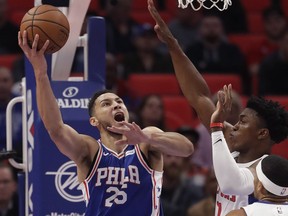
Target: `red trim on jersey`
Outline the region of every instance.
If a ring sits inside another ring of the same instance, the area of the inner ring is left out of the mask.
[[[158,189],[156,187],[157,183],[156,185],[155,175],[154,177],[155,173],[153,170],[152,174],[153,188],[153,206],[155,210],[157,208],[156,199],[156,191],[154,191]]]
[[[102,158],[102,154],[103,152],[102,147],[100,143],[98,143],[99,145],[99,149],[97,157],[92,170],[88,177],[86,178],[87,182],[88,183],[91,179],[95,173],[97,168],[98,168],[99,163],[101,158]]]
[[[139,146],[137,145],[135,145],[136,154],[139,160],[142,165],[147,171],[148,173],[152,174],[153,170],[149,167],[143,158],[141,154],[141,151]]]
[[[90,195],[87,183],[85,182],[87,181],[82,182],[84,183],[84,185],[86,193],[87,201],[91,200],[90,199]]]

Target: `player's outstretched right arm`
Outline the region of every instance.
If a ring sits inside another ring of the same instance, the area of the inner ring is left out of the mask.
[[[159,39],[166,44],[169,50],[172,59],[175,72],[179,83],[183,93],[189,102],[189,103],[196,111],[198,116],[203,124],[210,130],[209,126],[210,122],[210,118],[215,109],[214,105],[210,98],[210,91],[206,83],[201,75],[189,59],[182,50],[177,41],[173,36],[168,27],[159,14],[154,5],[153,0],[148,0],[148,9],[156,24],[154,28],[156,32]]]
[[[81,161],[83,158],[88,156],[89,152],[89,147],[88,142],[90,142],[89,137],[82,135],[78,134],[74,129],[63,123],[60,111],[51,87],[49,79],[47,73],[47,63],[45,58],[44,53],[49,43],[48,40],[38,52],[37,50],[37,46],[39,39],[39,35],[36,35],[31,49],[27,43],[27,33],[25,30],[21,38],[21,35],[19,31],[18,36],[18,42],[24,53],[31,63],[33,67],[36,81],[36,93],[38,110],[42,120],[51,138],[55,143],[60,151],[65,155],[77,163]]]

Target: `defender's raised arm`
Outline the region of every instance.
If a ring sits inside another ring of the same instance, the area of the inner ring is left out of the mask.
[[[148,8],[152,17],[153,17],[156,23],[154,28],[157,35],[160,40],[167,45],[171,56],[175,72],[177,78],[183,93],[189,102],[189,103],[196,111],[200,119],[207,129],[209,129],[210,118],[215,109],[214,105],[210,98],[210,91],[205,81],[193,64],[185,54],[182,50],[177,41],[174,37],[170,31],[168,27],[159,14],[154,5],[153,0],[148,0]]]

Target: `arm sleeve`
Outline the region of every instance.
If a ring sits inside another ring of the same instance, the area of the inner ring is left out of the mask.
[[[210,134],[212,135],[213,163],[215,173],[219,186],[221,190],[224,194],[237,195],[250,195],[254,190],[254,177],[251,171],[247,168],[239,168],[236,162],[232,156],[228,148],[224,135],[222,131],[217,131]]]

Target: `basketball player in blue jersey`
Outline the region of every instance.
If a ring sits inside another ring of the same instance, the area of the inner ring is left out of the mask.
[[[170,132],[164,132],[155,127],[149,127],[142,129],[135,123],[128,123],[129,115],[126,107],[122,99],[115,94],[107,91],[102,91],[95,94],[91,99],[89,106],[90,121],[91,125],[99,130],[101,139],[97,140],[92,137],[82,134],[78,134],[73,128],[63,123],[60,111],[51,88],[47,73],[47,64],[44,53],[49,43],[48,40],[38,52],[36,48],[39,40],[39,35],[36,35],[31,49],[27,43],[27,31],[21,36],[19,32],[18,38],[20,46],[31,63],[33,67],[37,85],[36,93],[38,109],[46,129],[60,151],[76,163],[79,182],[81,183],[85,200],[87,205],[86,216],[114,215],[121,216],[138,215],[142,216],[153,215],[162,215],[160,202],[159,201],[162,185],[163,161],[163,153],[171,155],[182,156],[189,156],[193,151],[193,144],[184,136],[178,133]]]
[[[225,145],[213,145],[213,164],[219,187],[216,200],[215,216],[221,216],[225,215],[231,211],[250,204],[253,200],[255,167],[261,159],[271,152],[272,145],[280,142],[286,138],[288,134],[288,115],[284,108],[275,102],[256,97],[249,100],[247,106],[239,116],[239,120],[234,126],[226,122],[220,125],[223,129],[223,131],[231,152],[237,152],[234,159]],[[173,63],[177,78],[184,95],[187,99],[192,107],[196,110],[198,117],[210,132],[210,121],[212,113],[215,111],[215,106],[211,100],[210,96],[210,92],[206,82],[198,71],[182,50],[178,43],[157,11],[152,0],[148,0],[148,8],[156,23],[154,28],[160,40],[166,44],[169,50]],[[224,90],[231,91],[231,86],[230,86]]]

